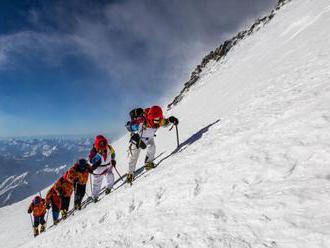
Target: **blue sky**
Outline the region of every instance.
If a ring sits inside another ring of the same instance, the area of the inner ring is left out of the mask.
[[[123,125],[128,117],[129,110],[134,107],[155,104],[161,104],[172,98],[188,78],[192,70],[205,54],[220,44],[224,39],[229,38],[246,24],[251,24],[254,19],[275,5],[276,0],[202,0],[117,0],[111,1],[65,0],[61,1],[45,0],[1,0],[0,5],[0,136],[13,136],[111,133],[114,136],[125,131]]]

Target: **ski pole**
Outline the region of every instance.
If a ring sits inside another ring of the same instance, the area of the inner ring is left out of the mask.
[[[118,171],[116,167],[114,167],[116,172],[122,181],[124,181],[122,178],[122,177]]]
[[[77,197],[77,188],[78,182],[75,182],[74,185],[74,204],[75,204]]]
[[[49,213],[49,210],[47,210],[47,213],[45,223],[45,229],[47,226],[48,217]]]
[[[33,224],[33,222],[31,214],[29,214],[31,223],[31,226],[34,227]]]
[[[90,173],[89,177],[90,181],[89,179],[90,183],[90,187],[91,193],[92,195],[92,178]]]
[[[176,130],[177,142],[177,148],[179,148],[180,143],[179,140],[179,136],[178,127],[179,126],[175,125]]]

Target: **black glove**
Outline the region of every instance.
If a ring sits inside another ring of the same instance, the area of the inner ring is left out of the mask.
[[[171,115],[168,119],[170,123],[175,124],[173,125],[178,125],[179,123],[178,119],[176,117],[172,116]]]
[[[137,148],[141,148],[144,149],[146,148],[146,144],[145,144],[137,133],[136,133],[132,135],[130,141],[130,143],[135,144]]]
[[[46,209],[50,209],[50,205],[48,205],[50,204],[46,205]]]
[[[61,199],[63,195],[63,193],[62,189],[58,189],[58,195]]]
[[[99,165],[95,164],[91,166],[91,172],[92,172],[99,167],[97,166]]]
[[[92,172],[93,171],[98,168],[101,164],[101,160],[96,161],[94,164],[93,164],[91,168],[92,168]]]
[[[111,162],[112,166],[115,167],[116,165],[116,160],[112,159]]]

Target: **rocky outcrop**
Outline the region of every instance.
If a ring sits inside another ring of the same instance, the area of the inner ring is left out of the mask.
[[[194,85],[200,78],[200,74],[209,62],[213,60],[218,61],[226,56],[229,51],[240,41],[251,35],[252,33],[256,32],[270,21],[275,15],[278,10],[284,5],[292,0],[278,0],[276,7],[272,10],[270,14],[261,18],[258,18],[252,26],[248,29],[240,32],[230,40],[227,40],[213,51],[212,51],[202,59],[202,61],[195,69],[191,74],[190,79],[184,84],[184,88],[181,91],[168,106],[168,110],[181,101],[185,94],[185,93],[189,91],[190,87]]]

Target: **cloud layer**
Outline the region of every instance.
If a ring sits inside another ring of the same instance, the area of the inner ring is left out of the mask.
[[[42,1],[35,5],[30,6],[25,16],[25,21],[18,30],[0,35],[0,73],[18,72],[29,69],[30,73],[33,69],[29,65],[39,65],[45,69],[58,72],[67,71],[65,75],[72,72],[65,84],[58,82],[52,83],[67,89],[68,95],[61,93],[61,97],[74,98],[75,90],[88,91],[91,99],[99,98],[102,113],[109,111],[101,106],[110,105],[116,107],[109,114],[114,122],[123,121],[131,107],[159,102],[162,97],[177,88],[179,83],[187,79],[191,71],[206,53],[239,30],[241,26],[251,21],[274,5],[277,0],[228,0],[155,0],[87,1],[62,1]],[[75,112],[84,110],[88,113],[88,106],[69,106]],[[42,88],[46,80],[33,82]],[[16,82],[19,87],[27,82]],[[47,96],[42,100],[47,102]]]

